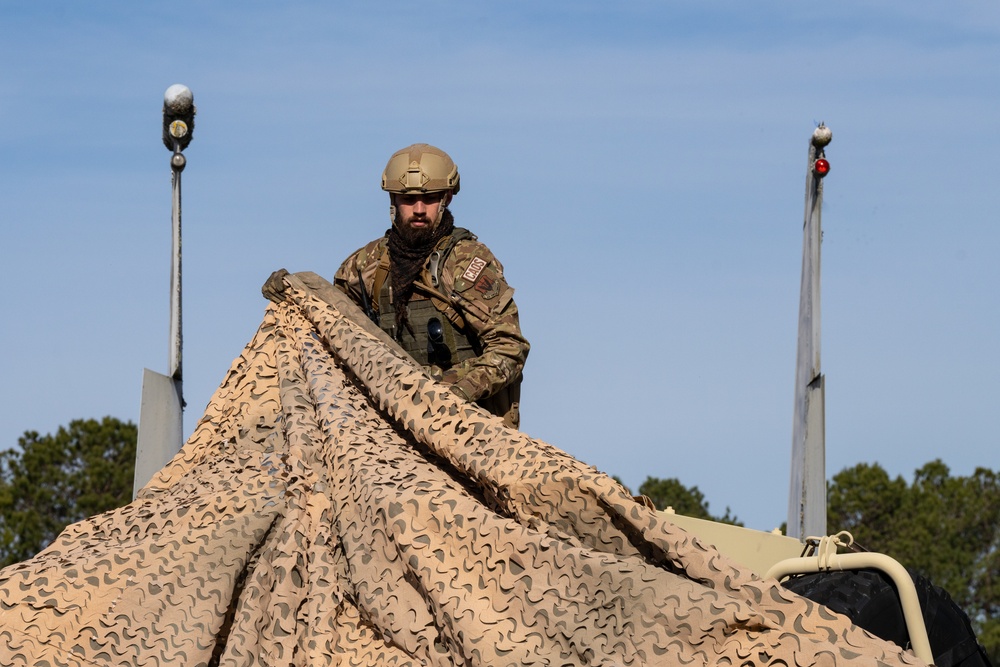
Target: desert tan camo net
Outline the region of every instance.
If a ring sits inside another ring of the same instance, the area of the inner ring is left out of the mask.
[[[334,665],[403,667],[421,665],[698,665],[752,666],[917,665],[915,657],[852,626],[847,620],[754,575],[641,505],[612,479],[547,444],[503,427],[500,420],[464,403],[430,379],[326,282],[311,273],[290,276],[290,303],[270,306],[260,330],[233,365],[187,444],[130,505],[72,525],[38,557],[0,571],[0,665]]]

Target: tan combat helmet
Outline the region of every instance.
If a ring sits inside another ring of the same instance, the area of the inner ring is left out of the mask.
[[[460,179],[457,167],[449,155],[442,150],[428,144],[418,143],[399,150],[390,157],[382,176],[382,189],[390,193],[399,194],[431,193],[448,191],[454,195],[458,193],[460,185]]]

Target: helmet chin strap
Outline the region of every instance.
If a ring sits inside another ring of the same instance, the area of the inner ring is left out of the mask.
[[[441,200],[437,215],[436,226],[440,224],[443,218],[443,215],[453,196],[452,191],[445,191],[445,193]]]
[[[395,224],[397,212],[396,206],[392,203],[390,203],[389,211],[390,219],[390,226],[394,226]]]

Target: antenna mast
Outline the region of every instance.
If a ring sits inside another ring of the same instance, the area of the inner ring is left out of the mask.
[[[821,122],[810,139],[806,182],[802,264],[792,446],[791,476],[787,528],[788,535],[803,540],[808,536],[826,536],[825,421],[825,377],[821,374],[820,355],[820,275],[822,230],[821,219],[823,180],[831,167],[825,157],[825,148],[832,139],[832,131]]]

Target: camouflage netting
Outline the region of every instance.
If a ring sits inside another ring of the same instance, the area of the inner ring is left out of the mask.
[[[752,574],[632,499],[615,481],[551,446],[503,427],[500,420],[460,401],[415,366],[326,282],[310,273],[290,277],[292,303],[269,307],[263,325],[229,372],[187,445],[129,505],[71,526],[37,558],[0,571],[0,665],[689,665],[917,665],[915,657],[852,626],[845,619]]]

